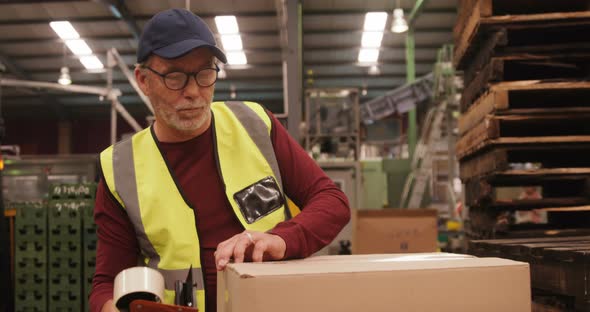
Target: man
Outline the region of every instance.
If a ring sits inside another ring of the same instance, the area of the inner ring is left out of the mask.
[[[173,9],[158,13],[145,26],[138,47],[138,65],[135,70],[136,81],[154,106],[156,120],[153,126],[103,151],[100,157],[102,178],[98,186],[94,220],[98,226],[97,263],[90,300],[91,311],[114,311],[113,294],[113,279],[121,271],[141,263],[159,270],[166,280],[165,303],[171,303],[175,280],[184,279],[192,265],[199,311],[216,311],[216,274],[230,262],[277,260],[307,257],[329,243],[350,219],[347,198],[289,135],[274,116],[255,103],[211,103],[218,69],[214,61],[226,62],[226,57],[216,45],[213,34],[202,20],[190,12],[182,9]],[[300,214],[290,219],[286,196],[302,209]]]

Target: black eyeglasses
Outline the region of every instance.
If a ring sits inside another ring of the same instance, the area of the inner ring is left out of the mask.
[[[220,70],[216,63],[214,68],[205,68],[200,70],[196,72],[187,73],[178,71],[169,72],[164,74],[159,72],[148,66],[143,67],[147,69],[156,74],[162,78],[166,87],[172,90],[180,90],[186,87],[188,83],[190,77],[194,77],[197,84],[201,87],[207,87],[211,86],[216,82],[218,73]]]

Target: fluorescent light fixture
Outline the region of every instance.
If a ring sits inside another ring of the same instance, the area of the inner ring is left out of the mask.
[[[241,37],[239,34],[234,34],[230,35],[222,35],[221,38],[222,44],[225,51],[231,51],[242,50],[243,48]]]
[[[83,55],[88,55],[92,54],[92,51],[85,41],[81,39],[75,39],[73,40],[66,40],[65,42],[68,47],[71,51],[73,53],[78,56]]]
[[[239,51],[235,52],[230,52],[226,53],[227,60],[229,65],[243,65],[247,64],[247,60],[244,52],[242,51]]]
[[[80,61],[85,68],[89,70],[93,70],[102,69],[104,68],[104,66],[100,60],[94,55],[90,55],[92,56],[85,56],[80,58]]]
[[[387,13],[385,12],[369,12],[365,14],[364,31],[382,31],[385,29],[385,25],[387,20]]]
[[[239,30],[236,18],[234,15],[228,15],[226,16],[216,16],[215,18],[215,22],[218,30],[220,34],[235,34],[239,33]]]
[[[54,21],[56,22],[51,22],[49,23],[51,28],[55,31],[60,38],[65,40],[72,39],[77,39],[80,37],[76,30],[73,27],[70,22],[66,21]]]
[[[376,63],[379,55],[379,49],[369,48],[362,48],[359,53],[358,58],[358,62],[361,63]]]
[[[393,15],[393,20],[392,24],[391,31],[395,33],[402,33],[407,31],[408,29],[408,25],[406,19],[405,21],[403,10],[400,8],[398,8],[394,10]]]
[[[369,47],[376,48],[380,47],[381,45],[382,40],[383,36],[383,32],[363,32],[361,45],[365,48]]]

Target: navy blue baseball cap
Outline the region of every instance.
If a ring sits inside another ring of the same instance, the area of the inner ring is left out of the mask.
[[[215,57],[224,63],[228,63],[226,57],[222,50],[218,48],[213,34],[205,22],[200,18],[188,10],[175,8],[160,12],[151,18],[145,25],[139,41],[137,56],[137,63],[145,62],[151,53],[167,59],[174,59],[182,56],[194,49],[204,47],[209,48]]]

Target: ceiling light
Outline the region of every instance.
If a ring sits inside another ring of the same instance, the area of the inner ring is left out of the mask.
[[[241,37],[239,34],[234,34],[230,35],[222,35],[221,38],[222,44],[225,51],[229,51],[242,50],[243,48]]]
[[[77,39],[80,37],[76,30],[73,27],[70,22],[66,21],[54,21],[56,22],[51,22],[49,23],[51,28],[55,31],[60,38],[65,40],[72,39]]]
[[[62,67],[61,66],[60,75],[58,79],[58,83],[62,85],[69,85],[72,83],[71,78],[68,67],[64,67],[66,66]]]
[[[393,13],[393,20],[392,24],[391,31],[395,33],[402,33],[407,31],[408,29],[408,25],[406,19],[405,21],[403,10],[400,8],[396,8]]]
[[[232,83],[230,86],[230,97],[231,99],[235,99],[237,96],[236,89],[234,85]]]
[[[382,31],[384,30],[387,19],[387,13],[385,12],[369,12],[365,14],[364,31]]]
[[[361,63],[376,63],[379,55],[379,49],[372,49],[362,48],[359,53],[358,58],[358,62]]]
[[[76,39],[72,40],[66,40],[66,44],[71,51],[76,55],[88,55],[92,54],[92,51],[85,41],[81,39]]]
[[[89,70],[103,69],[104,67],[103,63],[94,55],[90,55],[92,56],[85,56],[80,58],[80,61],[85,68]]]
[[[219,66],[220,69],[218,73],[218,79],[222,80],[226,78],[227,77],[227,73],[223,67],[221,66]]]
[[[379,68],[376,64],[371,66],[370,67],[368,71],[369,75],[379,75],[381,73]]]
[[[229,65],[243,65],[247,64],[247,60],[244,52],[243,51],[240,51],[236,52],[230,52],[226,53],[227,60]]]
[[[215,18],[215,22],[218,30],[220,34],[235,34],[239,33],[239,30],[237,22],[236,17],[232,15],[229,15],[225,16],[216,16]]]
[[[372,47],[377,48],[381,46],[381,44],[383,36],[383,32],[363,32],[361,45],[363,46],[361,47]]]

